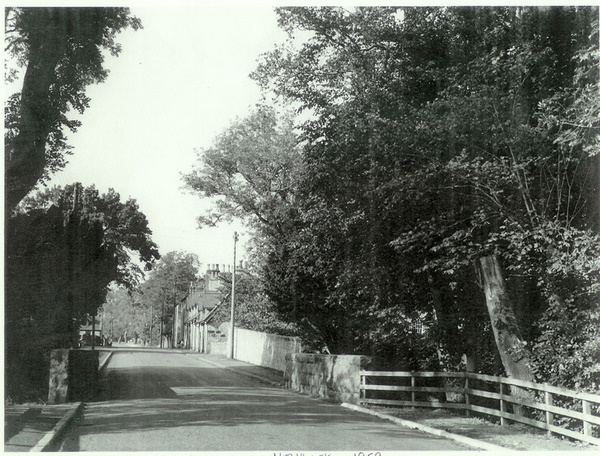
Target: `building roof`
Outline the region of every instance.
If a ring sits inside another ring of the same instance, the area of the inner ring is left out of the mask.
[[[207,314],[203,320],[203,321],[208,323],[208,322],[212,320],[218,309],[220,307],[224,304],[231,295],[229,292],[226,296],[223,296],[219,303]]]
[[[218,305],[221,301],[223,297],[222,293],[200,292],[194,292],[188,295],[187,302],[187,307],[190,308],[194,306],[197,306],[199,310],[206,309],[212,309]]]

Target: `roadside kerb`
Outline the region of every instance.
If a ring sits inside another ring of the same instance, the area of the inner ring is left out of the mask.
[[[28,451],[30,452],[41,452],[50,450],[56,442],[62,435],[67,426],[83,411],[83,403],[79,402],[69,409],[65,414],[58,422],[51,431],[47,432],[35,446]]]
[[[106,356],[100,364],[98,370],[100,372],[105,368],[112,356],[114,352],[115,351],[110,351],[107,357]]]
[[[267,383],[273,386],[281,387],[281,384],[268,379],[259,375],[239,370],[236,367],[226,366],[211,360],[204,358],[197,358],[202,361],[212,365],[216,367],[222,368],[227,370],[238,374],[256,379],[262,382]]]
[[[376,416],[383,419],[388,420],[406,427],[419,430],[430,434],[450,439],[463,444],[484,450],[493,451],[510,451],[510,449],[489,443],[480,441],[472,438],[455,434],[429,426],[403,419],[379,412],[363,407],[352,404],[342,403],[341,406],[352,410]]]

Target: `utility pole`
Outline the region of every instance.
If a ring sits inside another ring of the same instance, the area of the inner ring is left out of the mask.
[[[175,330],[176,324],[175,317],[175,313],[177,305],[176,296],[176,292],[175,283],[173,283],[173,314],[171,318],[172,322],[171,327],[171,336],[169,346],[166,348],[176,348],[177,341],[175,339]]]
[[[233,267],[232,272],[231,295],[231,312],[230,323],[229,346],[229,358],[234,359],[234,351],[235,343],[234,338],[235,330],[234,332],[235,304],[235,289],[236,267],[236,247],[238,239],[238,235],[237,232],[234,232]]]
[[[76,272],[76,266],[80,268],[80,264],[75,265],[76,255],[76,249],[81,247],[80,242],[79,224],[81,187],[81,183],[75,183],[74,186],[73,202],[72,209],[68,216],[68,221],[66,229],[66,241],[67,263],[66,267],[68,285],[67,290],[66,302],[67,306],[67,325],[68,339],[73,346],[76,339],[76,329],[73,322],[75,301],[74,283]]]
[[[95,348],[95,338],[96,326],[95,324],[96,320],[96,316],[97,312],[95,309],[92,316],[92,335],[91,346],[91,350],[94,350]]]
[[[151,306],[150,324],[150,347],[152,347],[152,341],[153,323],[153,303]]]
[[[166,298],[166,295],[163,295],[163,301],[161,307],[161,314],[160,333],[160,348],[163,348],[163,341],[164,321],[164,310]],[[164,291],[163,289],[163,293],[167,293]]]

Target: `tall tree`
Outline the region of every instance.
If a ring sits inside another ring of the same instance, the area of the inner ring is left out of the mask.
[[[302,223],[299,210],[299,186],[304,170],[302,151],[292,117],[289,113],[278,114],[274,108],[259,105],[243,119],[237,120],[215,139],[213,146],[198,152],[198,163],[193,172],[184,176],[187,189],[203,198],[213,198],[215,205],[213,210],[199,217],[200,226],[215,223],[235,217],[245,221],[253,231],[253,254],[260,270],[258,274],[262,289],[270,303],[263,303],[267,308],[274,304],[292,323],[299,323],[304,315],[299,310],[302,299],[302,293],[299,286],[300,280],[288,280],[291,275],[302,275],[302,265],[297,262],[298,254],[294,253],[295,238]],[[301,288],[316,293],[316,289],[308,279]],[[318,317],[307,312],[311,319]]]
[[[9,213],[37,183],[44,180],[65,165],[65,155],[70,149],[66,141],[65,130],[75,131],[80,122],[67,118],[67,113],[71,108],[82,114],[91,101],[84,91],[89,84],[105,81],[109,71],[103,67],[104,58],[102,53],[105,49],[115,56],[120,53],[121,47],[115,40],[117,34],[126,27],[141,28],[140,20],[130,15],[128,8],[36,7],[32,8],[6,8],[5,13],[5,37],[7,54],[13,57],[18,65],[26,68],[21,92],[11,96],[6,107],[5,130],[6,207]]]
[[[148,270],[159,256],[146,220],[134,200],[121,203],[119,195],[112,190],[102,196],[94,187],[83,188],[78,184],[61,189],[57,187],[26,199],[19,207],[19,211],[7,221],[5,314],[7,385],[6,394],[23,398],[36,388],[42,395],[47,386],[49,349],[76,346],[78,327],[104,303],[109,285],[113,281],[131,287],[138,283],[143,273],[129,255],[135,251]]]
[[[373,324],[357,328],[344,346],[354,351],[370,339],[368,328],[394,308],[405,313],[416,302],[419,309],[430,312],[450,338],[462,337],[477,347],[477,330],[482,334],[485,296],[502,295],[500,300],[486,302],[491,310],[487,323],[496,328],[505,321],[516,346],[498,340],[497,348],[504,360],[532,359],[524,342],[534,342],[542,330],[537,323],[549,312],[548,302],[556,283],[567,283],[556,272],[561,269],[572,280],[594,283],[590,276],[597,237],[598,164],[596,154],[597,104],[589,94],[597,90],[597,18],[597,8],[557,8],[293,8],[279,9],[280,24],[292,33],[299,29],[313,34],[299,50],[282,46],[264,58],[254,77],[264,86],[314,112],[315,118],[305,124],[307,204],[302,213],[311,220],[305,232],[303,248],[312,252],[312,272],[323,277],[332,311],[343,313],[347,322],[357,315]],[[561,262],[567,251],[578,251],[581,267],[577,273]],[[504,369],[510,375],[531,379],[532,369],[513,369],[505,362]],[[580,287],[559,287],[570,303]],[[584,301],[592,303],[595,288],[590,285]],[[575,121],[575,112],[590,114],[580,123]],[[463,316],[445,323],[441,320],[458,312]],[[482,289],[473,287],[480,277]],[[511,311],[500,316],[501,308]]]
[[[295,184],[298,180],[301,172],[301,154],[297,144],[298,140],[290,116],[279,116],[274,109],[263,106],[259,106],[245,118],[236,121],[216,138],[212,147],[197,151],[198,161],[196,168],[189,174],[184,175],[184,181],[187,189],[201,197],[213,199],[214,209],[199,217],[199,225],[213,226],[220,221],[229,221],[234,218],[245,220],[252,226],[280,235],[285,231],[286,211],[290,211],[295,197]]]

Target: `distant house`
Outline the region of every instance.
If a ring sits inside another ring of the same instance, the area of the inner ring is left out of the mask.
[[[210,264],[203,278],[197,282],[190,284],[188,293],[175,308],[174,321],[174,346],[189,349],[200,352],[207,352],[209,334],[215,334],[218,330],[210,325],[210,320],[218,306],[228,298],[220,292],[222,278],[220,274],[228,268],[230,273],[232,268],[222,265],[222,272],[217,264]]]

